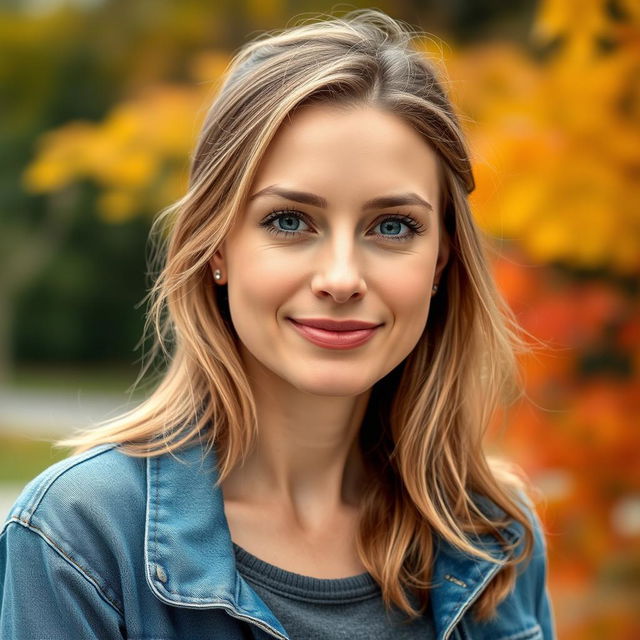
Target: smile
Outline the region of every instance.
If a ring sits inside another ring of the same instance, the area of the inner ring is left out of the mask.
[[[290,318],[286,318],[296,331],[310,342],[324,348],[340,350],[350,349],[363,345],[371,339],[381,325],[356,321],[349,321],[313,320],[297,321]]]

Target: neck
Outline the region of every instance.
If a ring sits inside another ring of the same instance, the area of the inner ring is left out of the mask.
[[[254,446],[242,465],[238,465],[223,482],[225,500],[256,504],[286,513],[312,527],[314,521],[320,521],[329,514],[340,510],[357,508],[365,475],[358,440],[358,435],[370,395],[370,390],[356,397],[335,397],[317,396],[295,389],[280,379],[270,379],[268,384],[252,384],[258,419],[258,435]]]

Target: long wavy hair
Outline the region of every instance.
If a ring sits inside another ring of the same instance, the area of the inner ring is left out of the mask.
[[[150,293],[145,335],[152,329],[155,342],[136,385],[159,355],[167,363],[153,391],[134,409],[58,443],[79,452],[101,443],[117,443],[131,456],[151,456],[178,449],[198,437],[217,452],[219,484],[249,451],[257,433],[256,408],[239,353],[238,338],[230,318],[225,286],[216,286],[209,262],[243,211],[256,170],[278,128],[297,109],[312,103],[367,105],[389,112],[409,123],[437,153],[441,171],[442,221],[451,245],[450,257],[431,307],[425,331],[409,356],[374,386],[360,433],[360,443],[370,479],[362,499],[357,548],[362,563],[380,585],[386,606],[396,605],[412,619],[426,611],[436,535],[478,558],[496,561],[473,543],[470,534],[489,533],[506,545],[499,529],[514,520],[525,528],[523,553],[511,553],[473,607],[477,620],[489,619],[515,582],[517,564],[532,555],[533,527],[518,497],[528,481],[505,463],[492,463],[482,450],[483,437],[494,411],[519,389],[515,353],[521,342],[515,323],[494,285],[481,236],[473,221],[467,197],[475,187],[467,145],[436,65],[415,45],[420,33],[376,10],[355,10],[341,17],[321,16],[278,32],[262,33],[236,53],[207,115],[193,155],[187,193],[155,219],[161,268]],[[502,520],[491,519],[481,511],[472,497],[475,492],[487,497],[507,514]],[[419,597],[415,608],[407,596],[407,590]]]

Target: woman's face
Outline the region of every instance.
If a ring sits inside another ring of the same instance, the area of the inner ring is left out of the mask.
[[[212,268],[223,271],[219,284],[227,284],[231,317],[241,342],[242,357],[252,380],[260,384],[283,383],[311,394],[330,396],[353,396],[363,393],[405,359],[421,337],[427,320],[433,287],[448,256],[448,246],[440,228],[438,162],[435,152],[411,127],[395,115],[370,107],[339,108],[323,104],[303,108],[281,127],[263,159],[241,218],[212,261]],[[346,324],[329,327],[331,321],[359,321],[372,328],[355,328]]]

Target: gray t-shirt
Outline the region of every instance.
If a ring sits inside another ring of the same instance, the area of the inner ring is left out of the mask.
[[[435,637],[430,612],[407,624],[407,615],[396,608],[388,615],[383,603],[380,588],[369,573],[338,579],[322,579],[301,575],[284,570],[263,561],[234,543],[234,548],[238,571],[262,599],[282,624],[292,640],[332,640],[336,639],[363,640],[411,640],[416,639],[429,640]],[[415,607],[416,601],[409,598]]]

